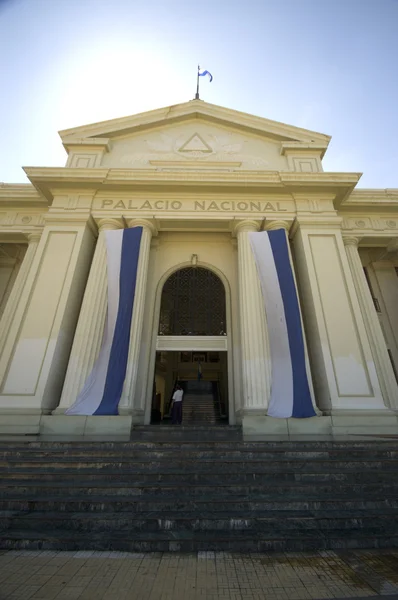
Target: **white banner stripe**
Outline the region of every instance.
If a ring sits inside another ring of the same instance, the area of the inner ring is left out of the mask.
[[[114,333],[118,311],[119,301],[119,285],[122,243],[123,237],[123,230],[106,231],[105,236],[107,252],[108,307],[103,337],[99,355],[89,376],[87,379],[83,388],[75,402],[65,413],[69,415],[93,415],[100,405],[103,396]]]
[[[293,408],[293,375],[288,334],[283,302],[272,250],[267,232],[250,232],[249,237],[254,255],[262,291],[267,322],[272,370],[271,395],[267,414],[272,417],[283,418],[288,418],[292,416]]]

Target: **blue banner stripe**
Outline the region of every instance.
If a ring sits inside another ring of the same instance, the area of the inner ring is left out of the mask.
[[[123,236],[119,286],[120,292],[118,311],[115,329],[110,356],[103,396],[95,415],[117,415],[119,402],[121,397],[126,371],[128,356],[130,332],[136,285],[140,245],[142,234],[142,226],[124,230]]]
[[[285,231],[282,229],[267,232],[269,237],[278,277],[284,308],[288,334],[293,374],[293,407],[292,416],[296,418],[308,418],[316,415],[312,402],[308,381],[305,360],[305,352],[303,334],[296,288],[291,266]]]

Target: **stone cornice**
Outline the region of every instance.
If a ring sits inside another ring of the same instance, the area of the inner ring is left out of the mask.
[[[113,169],[93,168],[89,169],[79,168],[29,168],[24,170],[36,188],[51,201],[55,189],[73,188],[110,191],[125,190],[127,186],[151,189],[161,187],[164,191],[168,188],[185,190],[187,188],[212,188],[218,191],[223,187],[231,191],[244,189],[250,194],[250,190],[259,191],[280,192],[284,190],[291,192],[298,191],[306,192],[333,193],[337,199],[346,197],[350,193],[360,177],[360,173],[309,173],[266,171],[248,171],[232,172],[216,171],[206,172],[196,171],[183,172],[179,170],[171,170],[166,172],[153,169]]]
[[[31,183],[23,184],[8,184],[0,182],[0,206],[4,206],[10,209],[10,205],[21,207],[39,207],[41,208],[49,206],[45,197],[37,191]]]
[[[321,143],[311,142],[281,142],[281,155],[285,155],[299,151],[312,152],[319,152],[321,160],[322,159],[328,147],[328,142]]]
[[[106,138],[75,138],[71,141],[64,141],[63,144],[64,147],[68,153],[72,150],[78,148],[79,150],[88,149],[98,149],[103,150],[106,152],[110,152],[110,140]]]
[[[111,138],[129,134],[151,128],[162,126],[186,119],[199,118],[247,131],[282,141],[305,142],[319,142],[329,144],[330,136],[293,126],[204,102],[200,100],[193,100],[188,102],[130,116],[60,131],[59,133],[64,143],[68,143],[77,138],[100,137]]]
[[[359,189],[353,190],[349,196],[337,207],[342,210],[357,210],[361,208],[368,210],[373,209],[387,208],[391,210],[393,208],[398,208],[398,189],[390,188],[392,189]]]

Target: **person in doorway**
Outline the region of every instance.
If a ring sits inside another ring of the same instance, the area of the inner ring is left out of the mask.
[[[178,384],[172,398],[172,424],[182,424],[182,412],[183,390]]]

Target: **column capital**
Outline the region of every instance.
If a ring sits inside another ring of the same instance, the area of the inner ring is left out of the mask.
[[[345,246],[352,246],[357,248],[360,240],[360,238],[350,235],[345,236],[344,234],[343,236],[343,242]]]
[[[131,228],[140,226],[149,230],[153,236],[157,236],[158,232],[154,222],[152,220],[146,219],[135,218],[127,220],[127,224],[128,228]]]
[[[123,221],[120,219],[108,218],[100,218],[97,223],[99,232],[107,230],[115,230],[122,229],[124,228]]]
[[[387,253],[393,253],[398,251],[398,237],[397,237],[393,239],[387,244]]]
[[[284,229],[288,234],[290,229],[290,225],[287,221],[279,220],[271,220],[265,222],[265,226],[264,229],[268,231],[280,229]]]
[[[29,244],[33,243],[37,243],[40,241],[42,233],[42,231],[40,231],[36,232],[28,233],[26,236]]]
[[[238,233],[245,232],[257,232],[259,231],[261,227],[261,223],[260,221],[245,219],[234,224],[233,229],[233,235],[237,235]]]

